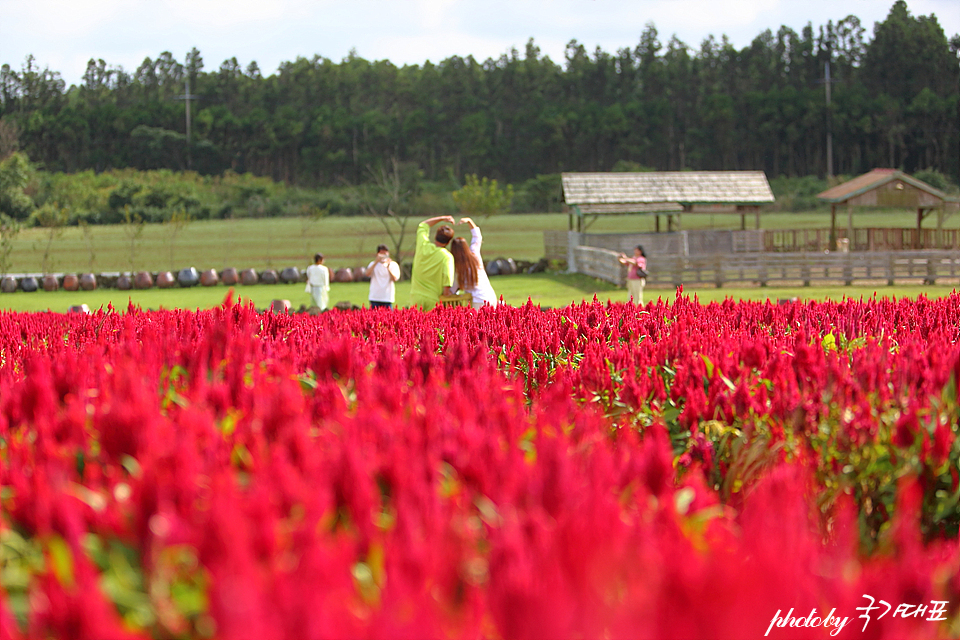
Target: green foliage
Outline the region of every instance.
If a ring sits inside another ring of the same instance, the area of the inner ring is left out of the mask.
[[[34,201],[24,192],[34,174],[34,169],[26,155],[18,152],[12,154],[0,163],[0,214],[19,220],[24,220],[28,218],[34,208]]]
[[[815,176],[793,177],[780,176],[769,180],[770,185],[776,199],[774,210],[795,212],[804,211],[809,211],[825,207],[815,196],[828,188],[828,182]]]
[[[545,174],[527,180],[519,187],[513,202],[513,211],[518,212],[558,212],[562,210],[563,195],[560,174]]]
[[[508,184],[504,190],[500,188],[496,179],[478,178],[476,174],[468,174],[465,179],[465,186],[451,194],[461,213],[472,215],[483,215],[487,217],[493,214],[509,210],[513,199],[513,187]]]
[[[255,174],[286,185],[317,187],[370,182],[369,170],[392,158],[421,170],[426,180],[441,180],[450,171],[457,175],[483,175],[513,184],[564,171],[761,169],[769,176],[825,175],[827,122],[834,138],[834,171],[854,176],[881,165],[912,171],[930,167],[951,177],[960,174],[959,157],[957,38],[948,41],[935,16],[911,16],[904,2],[897,2],[870,36],[855,15],[820,26],[762,32],[743,49],[711,37],[693,48],[675,38],[663,43],[653,25],[645,29],[637,46],[610,53],[571,41],[560,64],[542,55],[531,39],[525,50],[484,61],[454,56],[435,64],[401,66],[352,56],[337,62],[317,56],[281,64],[276,74],[264,76],[255,63],[244,69],[233,59],[206,73],[195,50],[181,64],[168,53],[147,60],[132,74],[101,61],[91,63],[82,85],[68,92],[58,74],[28,61],[24,71],[0,68],[0,118],[11,142],[49,170],[106,173],[121,167],[176,170],[192,168],[200,175]],[[265,215],[296,215],[272,190],[242,194],[208,209],[211,216],[234,216],[261,209]],[[193,130],[188,144],[181,95],[186,77],[201,100],[193,103]],[[822,78],[827,60],[832,70],[830,118],[826,117]],[[169,210],[163,206],[139,212],[149,220]],[[265,200],[248,208],[253,195]]]
[[[654,168],[646,167],[637,162],[622,160],[618,160],[613,166],[611,170],[614,172],[652,172],[657,170]]]
[[[942,173],[933,169],[928,168],[911,174],[915,178],[922,181],[939,190],[946,193],[955,193],[959,191],[958,186],[949,180],[949,178]]]

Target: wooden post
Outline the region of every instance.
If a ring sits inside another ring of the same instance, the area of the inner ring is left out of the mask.
[[[682,285],[683,277],[683,270],[685,257],[681,256],[677,256],[674,262],[673,279],[673,284],[675,288]]]
[[[939,258],[935,255],[927,257],[927,273],[923,284],[932,285],[936,283]]]
[[[936,242],[935,248],[939,250],[946,249],[945,243],[943,239],[943,228],[944,216],[943,205],[941,204],[937,209],[937,219]]]
[[[853,208],[847,203],[848,216],[847,237],[849,250],[853,250],[853,222],[852,218],[853,214]]]
[[[922,231],[923,209],[922,207],[918,207],[917,212],[917,231],[915,241],[915,248],[919,249],[922,248],[922,244],[921,237]]]
[[[829,243],[829,247],[831,251],[835,251],[837,248],[836,225],[836,204],[831,202],[831,223]]]

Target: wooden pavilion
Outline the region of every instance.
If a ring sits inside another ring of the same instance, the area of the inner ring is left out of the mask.
[[[917,213],[917,229],[916,242],[919,243],[923,219],[933,211],[938,213],[937,228],[941,230],[944,219],[960,205],[960,200],[955,196],[949,196],[928,184],[898,170],[879,168],[820,193],[817,197],[823,201],[831,204],[831,246],[835,248],[837,243],[836,220],[838,206],[845,206],[847,210],[847,238],[853,238],[853,209],[862,207],[906,209],[915,209]]]
[[[571,230],[582,231],[588,226],[587,219],[602,215],[623,214],[652,214],[656,216],[656,230],[660,232],[660,214],[666,215],[668,232],[680,227],[680,213],[739,213],[741,217],[741,228],[746,229],[746,214],[753,213],[756,217],[756,227],[760,226],[760,206],[775,200],[765,175],[762,171],[735,171],[689,172],[671,172],[562,173],[563,196],[569,215]]]

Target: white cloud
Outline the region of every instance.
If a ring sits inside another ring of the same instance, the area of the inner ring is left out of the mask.
[[[21,0],[5,0],[0,30],[0,62],[20,67],[28,54],[33,54],[39,64],[60,72],[68,83],[78,82],[90,58],[99,58],[132,72],[145,59],[169,50],[181,61],[192,46],[199,49],[208,69],[216,69],[222,61],[235,56],[243,66],[255,60],[265,73],[272,73],[280,63],[316,54],[339,61],[353,49],[368,59],[388,59],[398,65],[440,61],[453,55],[496,58],[515,47],[521,51],[532,36],[542,53],[563,64],[565,44],[574,38],[591,51],[598,46],[611,54],[624,47],[635,47],[648,22],[655,24],[662,44],[675,34],[695,50],[708,35],[728,35],[734,46],[745,47],[766,28],[776,32],[782,24],[799,31],[810,21],[815,28],[853,13],[860,17],[869,38],[875,22],[884,20],[894,0],[550,0],[202,0]],[[960,15],[956,0],[907,0],[913,16],[935,13],[948,36],[960,32]]]

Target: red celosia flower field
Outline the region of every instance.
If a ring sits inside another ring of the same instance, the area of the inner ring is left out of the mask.
[[[1,314],[0,322],[0,639],[218,638],[228,640],[343,638],[960,638],[958,375],[960,371],[960,295],[938,300],[700,304],[685,297],[643,306],[596,303],[551,310],[520,308],[332,311],[316,316],[263,313],[229,302],[209,312],[102,312],[91,315]]]

